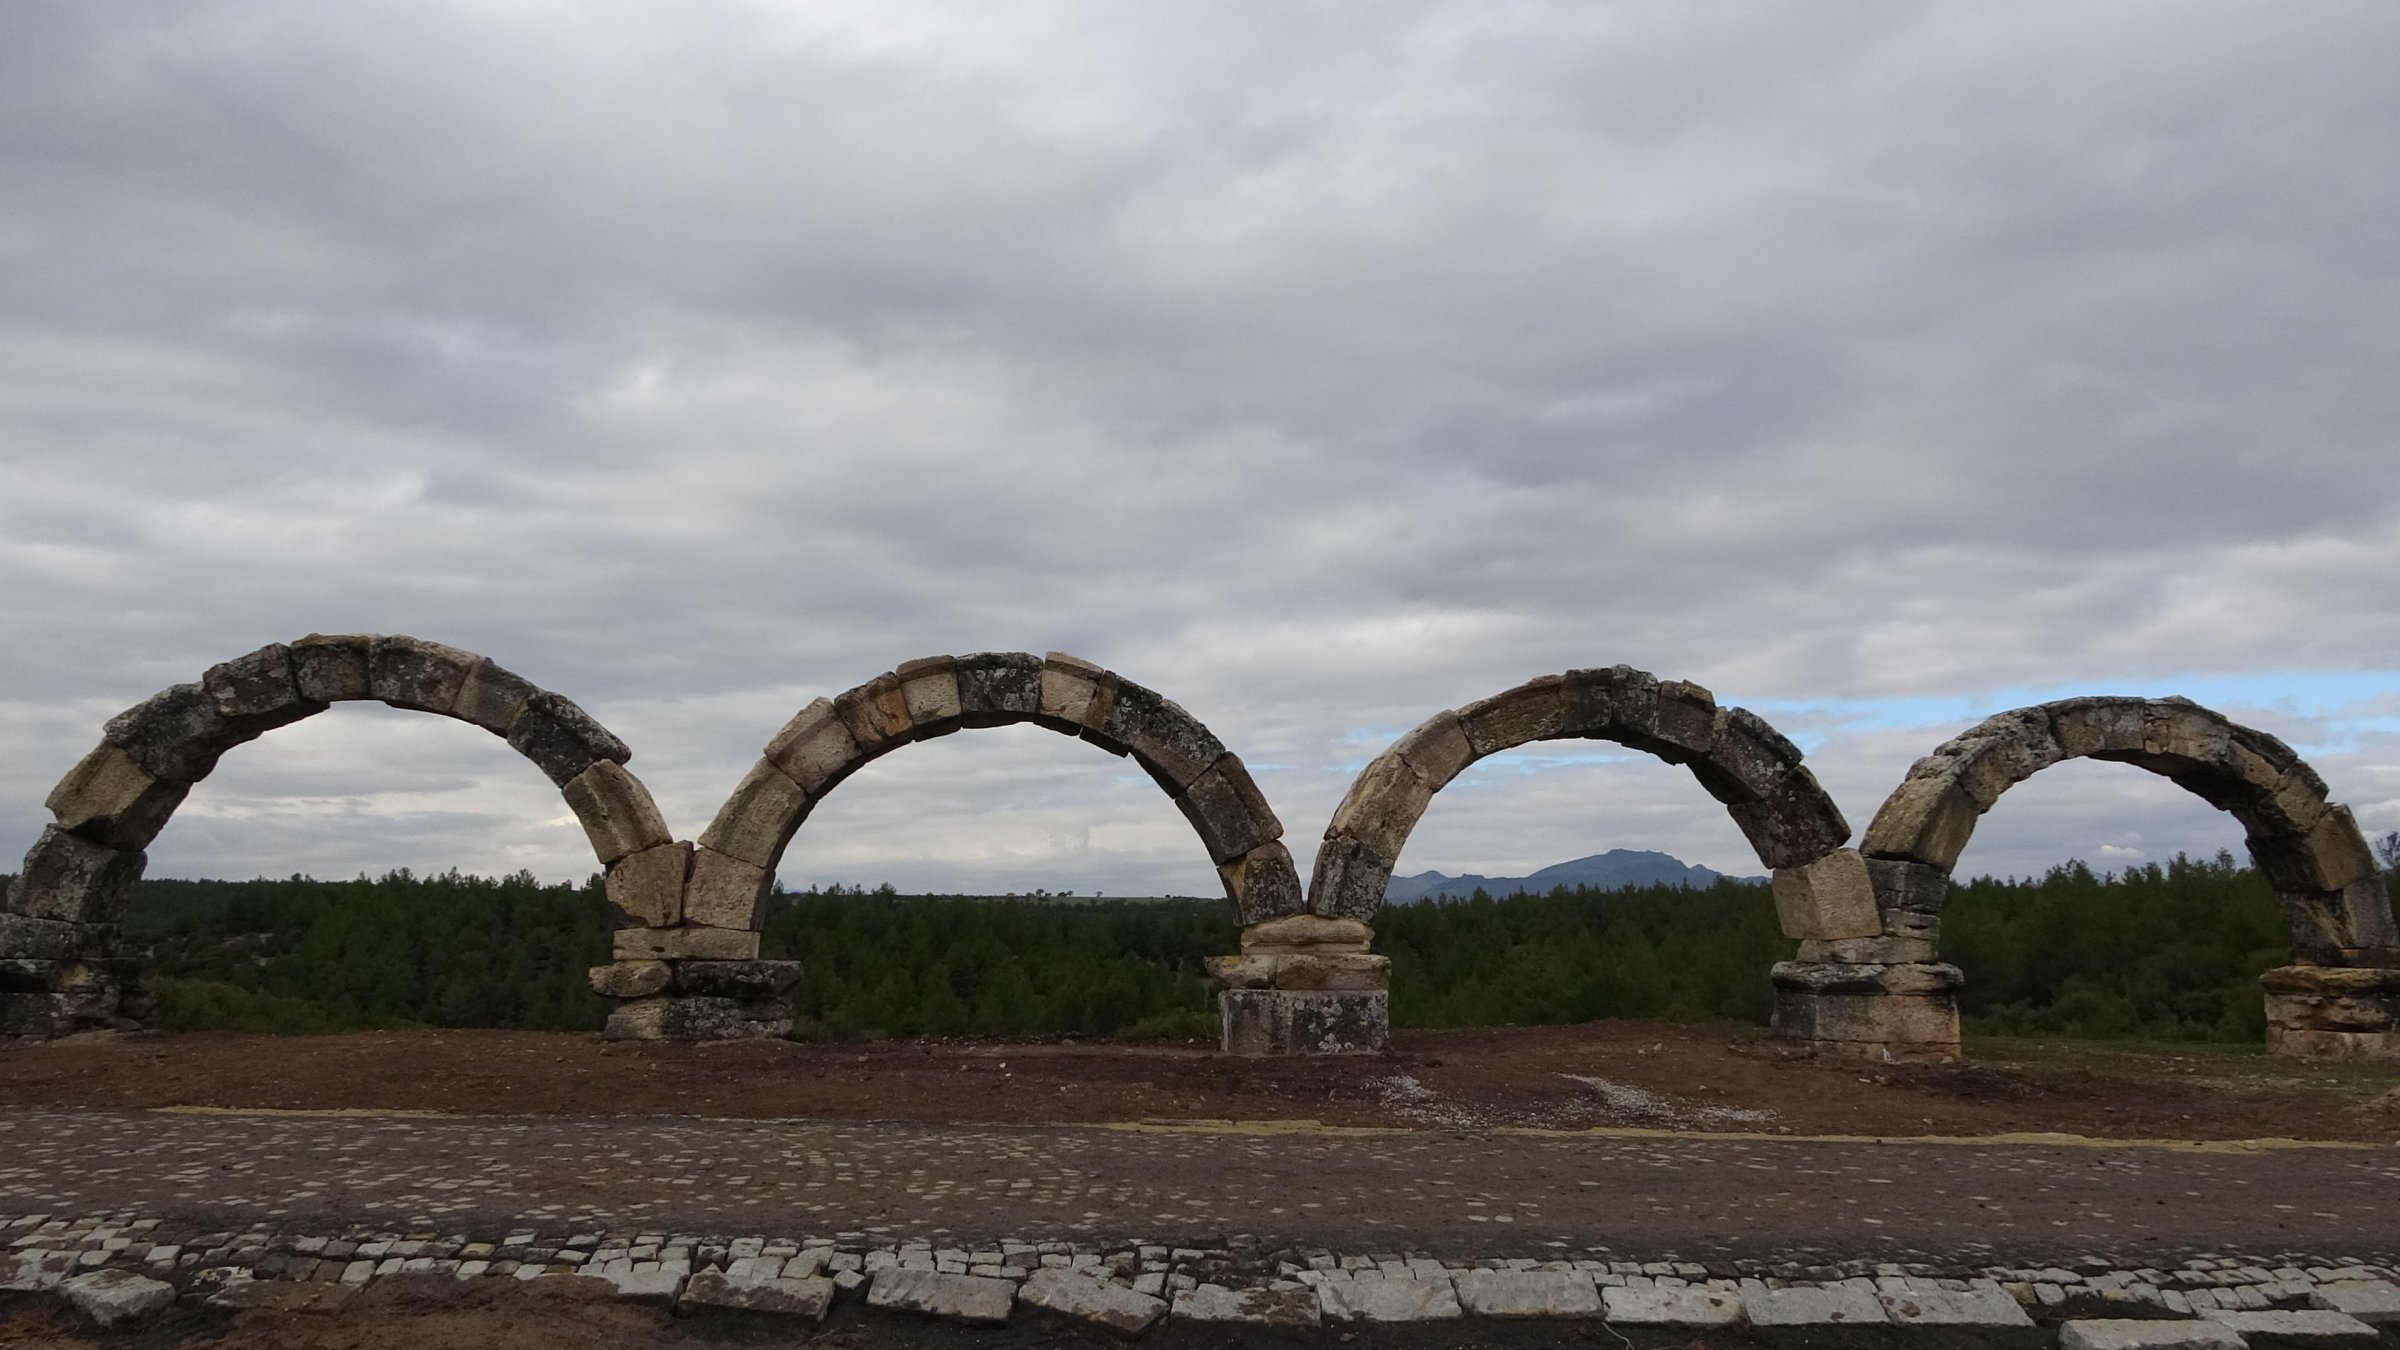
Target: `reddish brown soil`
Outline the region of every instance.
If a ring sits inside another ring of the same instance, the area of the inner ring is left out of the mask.
[[[664,1115],[1035,1123],[1213,1119],[1314,1119],[1331,1124],[1447,1128],[1623,1126],[1800,1134],[1959,1135],[2052,1131],[2116,1138],[2296,1138],[2394,1141],[2400,1130],[2400,1067],[2303,1066],[2251,1052],[2006,1043],[1971,1046],[1969,1064],[1912,1068],[1807,1061],[1752,1029],[1613,1022],[1581,1026],[1400,1034],[1388,1055],[1263,1061],[1229,1058],[1200,1047],[913,1042],[680,1045],[605,1043],[591,1036],[477,1030],[276,1038],[228,1034],[98,1037],[48,1044],[0,1041],[0,1103],[29,1106],[421,1110],[465,1114]]]

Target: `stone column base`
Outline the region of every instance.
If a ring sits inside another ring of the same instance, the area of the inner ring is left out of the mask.
[[[133,984],[132,962],[114,959],[82,960],[0,959],[0,1034],[49,1038],[96,1030],[137,1030],[150,1002]]]
[[[2262,977],[2267,1018],[2266,1045],[2273,1056],[2302,1060],[2400,1062],[2400,969],[2354,967],[2288,966],[2268,971]]]
[[[793,1020],[783,995],[801,976],[801,963],[788,961],[734,960],[629,961],[593,968],[589,974],[594,990],[617,1001],[603,1028],[604,1039],[696,1041],[778,1038],[790,1035]]]
[[[1219,995],[1222,1023],[1222,1048],[1225,1053],[1248,1056],[1314,1055],[1380,1052],[1387,1047],[1389,1035],[1388,993],[1381,991],[1310,991],[1263,989],[1227,989]]]
[[[1927,1063],[1961,1058],[1955,991],[1964,978],[1955,966],[1928,963],[1854,964],[1783,962],[1772,968],[1776,999],[1771,1030],[1777,1037],[1805,1042],[1818,1054],[1891,1063]]]

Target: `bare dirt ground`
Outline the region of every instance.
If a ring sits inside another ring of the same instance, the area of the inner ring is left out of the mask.
[[[1315,1120],[1330,1124],[1454,1130],[1622,1127],[1793,1135],[1958,1136],[2054,1131],[2102,1138],[2400,1140],[2400,1066],[2313,1066],[2274,1060],[2250,1048],[2113,1047],[2088,1043],[1970,1042],[1968,1063],[1913,1068],[1809,1061],[1753,1028],[1615,1021],[1581,1026],[1398,1033],[1389,1054],[1328,1059],[1238,1060],[1202,1047],[901,1041],[856,1044],[746,1043],[697,1046],[601,1042],[596,1036],[498,1031],[433,1031],[288,1038],[228,1034],[99,1036],[58,1043],[0,1042],[0,1102],[19,1107],[370,1109],[473,1115],[700,1116],[1043,1124],[1171,1120]]]

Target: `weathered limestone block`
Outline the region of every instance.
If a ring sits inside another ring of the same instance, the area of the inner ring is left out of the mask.
[[[821,1277],[788,1278],[747,1271],[704,1270],[690,1277],[678,1298],[678,1309],[701,1308],[793,1316],[822,1321],[836,1292],[833,1280]]]
[[[684,917],[692,923],[724,928],[751,929],[758,927],[765,896],[773,876],[763,869],[703,846],[696,851],[683,901]]]
[[[2319,891],[2278,891],[2278,898],[2291,931],[2296,954],[2303,962],[2327,965],[2347,964],[2331,958],[2330,954],[2353,945],[2338,896]]]
[[[468,676],[482,658],[454,647],[402,635],[377,636],[371,645],[369,665],[370,696],[393,706],[449,715]]]
[[[987,652],[960,656],[956,664],[962,720],[969,727],[1001,726],[1031,720],[1039,713],[1043,660],[1026,652]]]
[[[1928,864],[1899,859],[1869,858],[1866,864],[1878,908],[1886,914],[1888,932],[1889,916],[1897,912],[1910,912],[1938,916],[1944,906],[1949,878],[1946,870]]]
[[[605,997],[628,1000],[646,998],[662,993],[669,987],[674,967],[665,961],[643,960],[639,961],[620,961],[590,968],[588,972],[589,983],[595,992]]]
[[[1681,764],[1705,757],[1714,749],[1719,731],[1718,712],[1711,691],[1694,683],[1679,680],[1658,682],[1654,725],[1647,732],[1628,732],[1623,738],[1625,744],[1648,752],[1669,763]]]
[[[1834,851],[1849,839],[1849,826],[1805,765],[1795,765],[1768,794],[1755,802],[1728,805],[1727,811],[1766,867],[1773,868],[1802,866]]]
[[[606,867],[605,890],[620,927],[671,927],[683,921],[685,884],[691,863],[691,845],[672,843],[633,852]]]
[[[2281,1058],[2322,1062],[2400,1063],[2400,1031],[2342,1031],[2306,1029],[2270,1022],[2266,1028],[2264,1041],[2268,1054]]]
[[[1283,828],[1237,757],[1229,752],[1192,781],[1175,800],[1178,807],[1195,828],[1215,864],[1224,865],[1281,836]]]
[[[1777,868],[1772,875],[1772,888],[1781,929],[1787,937],[1806,940],[1873,938],[1883,933],[1883,923],[1865,859],[1854,849],[1841,848],[1803,865]]]
[[[166,782],[151,775],[121,747],[104,742],[86,756],[54,787],[45,802],[60,829],[117,849],[141,850],[155,837],[190,790],[188,784]]]
[[[772,872],[778,866],[782,852],[813,806],[814,799],[769,760],[760,759],[734,791],[699,841],[701,846]]]
[[[100,994],[112,1001],[135,981],[135,962],[126,959],[80,960],[47,960],[34,958],[0,957],[0,993],[51,994]]]
[[[288,658],[293,669],[296,691],[301,698],[318,703],[365,700],[371,697],[370,656],[375,636],[366,634],[325,635],[313,633],[288,645]]]
[[[1114,701],[1117,677],[1107,670],[1066,653],[1053,651],[1046,654],[1041,672],[1036,720],[1054,729],[1079,736],[1101,730]]]
[[[2296,965],[2269,970],[2261,978],[2269,1024],[2310,1031],[2400,1032],[2400,970]]]
[[[139,850],[119,850],[69,834],[54,825],[46,827],[26,857],[21,872],[9,891],[7,906],[12,913],[38,919],[58,920],[78,924],[111,925],[120,922],[133,888],[147,862]]]
[[[672,995],[624,1002],[611,1012],[602,1030],[605,1040],[638,1040],[710,1041],[781,1038],[790,1034],[791,1022],[787,1007],[776,1001],[755,1002],[704,996]]]
[[[2044,706],[2050,718],[2055,737],[2067,758],[2122,758],[2143,753],[2147,700],[2127,697],[2083,697],[2057,701]]]
[[[1954,1058],[1960,1053],[1955,988],[1960,981],[1955,967],[1933,965],[1845,966],[1788,962],[1773,968],[1776,997],[1771,1029],[1779,1037],[1811,1042],[1819,1052],[1907,1062]]]
[[[122,930],[115,924],[74,922],[34,917],[16,912],[0,911],[0,956],[59,961],[113,958],[122,951]]]
[[[2341,889],[2334,902],[2346,940],[2339,945],[2343,948],[2400,948],[2400,925],[2396,925],[2392,903],[2380,874],[2371,874]]]
[[[1379,854],[1397,857],[1436,790],[1401,754],[1389,751],[1370,763],[1357,775],[1332,817],[1324,836],[1329,839],[1346,836],[1367,841]]]
[[[1801,752],[1775,729],[1748,709],[1738,707],[1719,711],[1711,752],[1691,761],[1692,771],[1705,790],[1720,802],[1729,805],[1756,802],[1773,793],[1784,776],[1803,761]]]
[[[758,956],[760,936],[757,932],[687,925],[679,928],[654,929],[650,928],[620,929],[614,935],[612,957],[618,961],[659,960],[754,960]]]
[[[1324,841],[1317,854],[1307,897],[1311,912],[1330,918],[1365,920],[1378,912],[1382,905],[1396,859],[1359,839],[1343,838]]]
[[[1655,738],[1659,724],[1659,680],[1652,674],[1621,664],[1602,670],[1576,673],[1587,677],[1577,682],[1586,711],[1570,710],[1570,721],[1588,721],[1590,705],[1604,701],[1608,712],[1605,726],[1596,725],[1585,733],[1588,737],[1633,744]]]
[[[1560,732],[1562,736],[1588,739],[1607,738],[1614,734],[1614,673],[1607,669],[1575,668],[1562,673],[1562,706]]]
[[[2254,838],[2265,836],[2303,837],[2318,824],[2329,805],[2327,786],[2310,766],[2296,761],[2284,767],[2265,791],[2226,804],[2226,808],[2242,821]]]
[[[961,728],[963,715],[955,657],[939,656],[910,661],[897,667],[894,674],[899,683],[915,737],[925,739],[949,734]]]
[[[2054,734],[2050,719],[2038,707],[2004,714],[1989,719],[1971,734],[1944,747],[1956,766],[1952,775],[1978,814],[1988,810],[2009,787],[2068,757]]]
[[[563,787],[598,763],[624,764],[631,759],[631,749],[573,702],[555,693],[541,692],[526,701],[506,734],[508,744],[535,764],[553,783]]]
[[[116,1027],[119,1017],[119,995],[112,987],[51,993],[23,992],[0,993],[0,1034],[42,1038],[63,1036],[83,1031]]]
[[[1228,752],[1219,740],[1180,706],[1147,688],[1120,678],[1115,702],[1096,740],[1125,748],[1169,793],[1179,795]]]
[[[923,1314],[983,1325],[1003,1325],[1007,1320],[1016,1295],[1016,1285],[1005,1279],[913,1269],[887,1268],[874,1275],[866,1299],[869,1306]]]
[[[1451,1280],[1444,1274],[1428,1277],[1385,1278],[1378,1272],[1369,1272],[1365,1278],[1342,1272],[1328,1272],[1316,1285],[1322,1315],[1329,1322],[1361,1322],[1398,1323],[1457,1319],[1464,1315]]]
[[[635,852],[668,844],[673,839],[646,789],[620,764],[601,759],[562,787],[562,794],[584,828],[595,853],[604,866]]]
[[[126,1270],[105,1268],[74,1276],[62,1282],[56,1291],[73,1309],[102,1328],[142,1321],[170,1307],[176,1298],[176,1286]]]
[[[1226,988],[1319,991],[1388,991],[1390,958],[1359,952],[1302,953],[1282,954],[1250,952],[1239,955],[1208,957],[1204,964],[1212,980]]]
[[[1386,754],[1386,758],[1395,754],[1412,768],[1431,790],[1437,792],[1479,757],[1468,737],[1457,713],[1445,711],[1422,723],[1404,736]]]
[[[687,960],[674,965],[671,985],[677,993],[724,998],[756,1004],[779,998],[797,982],[803,973],[801,962],[791,961],[746,960],[742,961]]]
[[[2171,698],[2152,702],[2145,708],[2142,765],[2155,771],[2170,774],[2224,768],[2233,761],[2232,725],[2221,716],[2185,699]]]
[[[541,691],[531,683],[487,658],[476,661],[469,669],[449,711],[454,716],[505,738],[527,705]]]
[[[263,729],[250,729],[227,718],[199,684],[174,685],[112,718],[104,727],[103,741],[120,747],[147,773],[165,782],[191,784],[206,777],[224,751],[256,737]]]
[[[2347,806],[2335,805],[2329,807],[2307,836],[2308,849],[2324,890],[2340,891],[2358,882],[2379,880],[2380,872],[2376,859]]]
[[[1604,1289],[1607,1321],[1614,1326],[1639,1327],[1673,1327],[1686,1330],[1735,1327],[1745,1316],[1740,1293],[1703,1287],[1662,1285],[1651,1286],[1617,1285]]]
[[[1306,903],[1291,855],[1281,842],[1268,842],[1217,868],[1239,922],[1247,925],[1305,912]]]
[[[1296,915],[1248,926],[1242,932],[1240,942],[1244,953],[1280,954],[1319,953],[1330,951],[1364,951],[1372,940],[1373,929],[1362,921],[1329,918],[1313,915]]]
[[[2230,1328],[2215,1321],[2079,1318],[2066,1321],[2059,1327],[2059,1350],[2246,1350],[2247,1342]]]
[[[1894,909],[1883,912],[1884,930],[1883,936],[1887,938],[1919,940],[1930,944],[1938,943],[1941,922],[1939,914],[1930,914],[1920,911]],[[1926,957],[1920,959],[1929,960],[1934,958]]]
[[[1956,762],[1931,756],[1918,761],[1872,820],[1860,847],[1866,855],[1927,863],[1948,873],[1971,837],[1981,810],[1958,782]]]
[[[828,698],[818,698],[798,712],[766,748],[765,757],[812,798],[820,798],[865,761],[853,737]]]
[[[1459,722],[1477,758],[1532,742],[1556,738],[1564,734],[1567,707],[1565,695],[1566,683],[1563,676],[1544,676],[1468,705],[1457,712]]]
[[[1796,958],[1802,962],[1845,964],[1931,963],[1938,955],[1936,943],[1931,937],[1885,935],[1872,937],[1801,941]]]
[[[1955,966],[1946,964],[1817,964],[1787,961],[1772,967],[1771,978],[1778,987],[1829,993],[1849,993],[1934,994],[1954,991],[1964,983],[1963,973]]]
[[[1281,1289],[1259,1286],[1238,1289],[1205,1281],[1195,1287],[1175,1293],[1172,1304],[1172,1315],[1177,1322],[1250,1324],[1273,1327],[1317,1327],[1320,1319],[1320,1303],[1314,1290],[1307,1288]]]
[[[1018,1290],[1018,1298],[1024,1304],[1066,1317],[1096,1323],[1119,1335],[1138,1338],[1164,1315],[1168,1306],[1164,1300],[1071,1269],[1045,1268],[1033,1271]]]
[[[323,711],[325,704],[302,697],[297,686],[289,648],[281,644],[273,644],[209,668],[199,682],[225,718],[261,733]]]
[[[871,759],[912,740],[914,730],[898,675],[887,673],[837,697],[832,704],[862,756]]]
[[[1312,992],[1283,990],[1229,989],[1220,993],[1224,1053],[1246,1056],[1380,1052],[1388,1044],[1388,995],[1380,992]]]
[[[1589,1317],[1602,1313],[1602,1300],[1591,1275],[1577,1271],[1497,1270],[1471,1269],[1458,1272],[1453,1281],[1457,1296],[1467,1312],[1480,1317]]]

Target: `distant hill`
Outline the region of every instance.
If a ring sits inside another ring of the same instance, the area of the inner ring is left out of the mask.
[[[1387,884],[1386,903],[1403,904],[1431,898],[1466,898],[1479,888],[1495,898],[1516,894],[1544,894],[1559,886],[1612,890],[1664,885],[1705,890],[1724,875],[1702,866],[1690,865],[1661,852],[1614,849],[1606,852],[1552,865],[1524,877],[1490,877],[1474,874],[1452,877],[1435,870],[1393,879]],[[1760,878],[1734,878],[1756,882]]]

